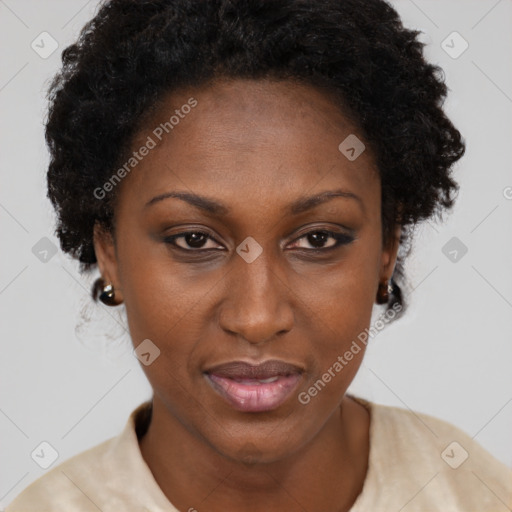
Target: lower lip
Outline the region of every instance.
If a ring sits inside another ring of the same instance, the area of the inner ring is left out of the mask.
[[[235,409],[246,412],[259,412],[273,410],[283,404],[297,386],[301,378],[301,374],[295,374],[287,376],[280,376],[275,382],[256,384],[242,384],[232,379],[210,374],[205,374],[212,387],[216,391],[230,403]]]

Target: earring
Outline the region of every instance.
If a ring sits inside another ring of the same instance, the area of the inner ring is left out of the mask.
[[[96,301],[99,293],[99,299],[106,305],[111,306],[115,306],[120,304],[122,302],[117,302],[115,298],[115,291],[111,282],[107,284],[103,278],[99,278],[94,282],[93,293],[93,297]]]
[[[387,304],[389,300],[391,294],[393,290],[393,286],[388,282],[380,282],[379,285],[377,293],[377,299],[376,297],[377,304]]]

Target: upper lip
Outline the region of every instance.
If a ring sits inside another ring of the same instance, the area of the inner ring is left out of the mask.
[[[221,364],[205,370],[206,373],[228,378],[251,379],[264,379],[276,376],[285,376],[298,373],[302,373],[302,369],[296,365],[280,360],[273,359],[267,360],[259,364],[252,364],[242,361],[234,361]]]

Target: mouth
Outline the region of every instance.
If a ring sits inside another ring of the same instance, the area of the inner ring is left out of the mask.
[[[237,410],[245,412],[260,412],[274,410],[283,404],[296,388],[302,377],[302,369],[297,366],[277,360],[270,360],[258,365],[251,365],[241,361],[237,361],[220,365],[205,371],[204,374],[212,389],[233,407]]]

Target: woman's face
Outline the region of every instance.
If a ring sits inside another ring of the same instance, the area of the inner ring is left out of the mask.
[[[360,154],[340,151],[340,143],[357,131],[322,92],[308,86],[284,82],[238,80],[172,93],[155,113],[132,146],[139,156],[125,167],[130,170],[119,185],[119,200],[115,213],[116,226],[115,245],[97,229],[95,233],[95,247],[102,276],[113,282],[117,297],[124,301],[134,347],[149,339],[160,352],[148,343],[143,368],[154,390],[154,400],[182,426],[220,454],[239,461],[250,449],[259,461],[277,460],[293,453],[313,439],[337,410],[361,363],[365,346],[313,396],[308,391],[345,353],[369,324],[378,284],[392,276],[397,246],[384,247],[381,235],[381,186],[369,147]],[[264,388],[276,401],[262,399],[253,385],[231,383],[230,391],[243,397],[229,399],[218,390],[206,370],[226,362],[241,361],[255,364],[274,358],[295,365],[301,372]],[[293,387],[286,395],[284,382]],[[183,198],[163,196],[181,193]]]

